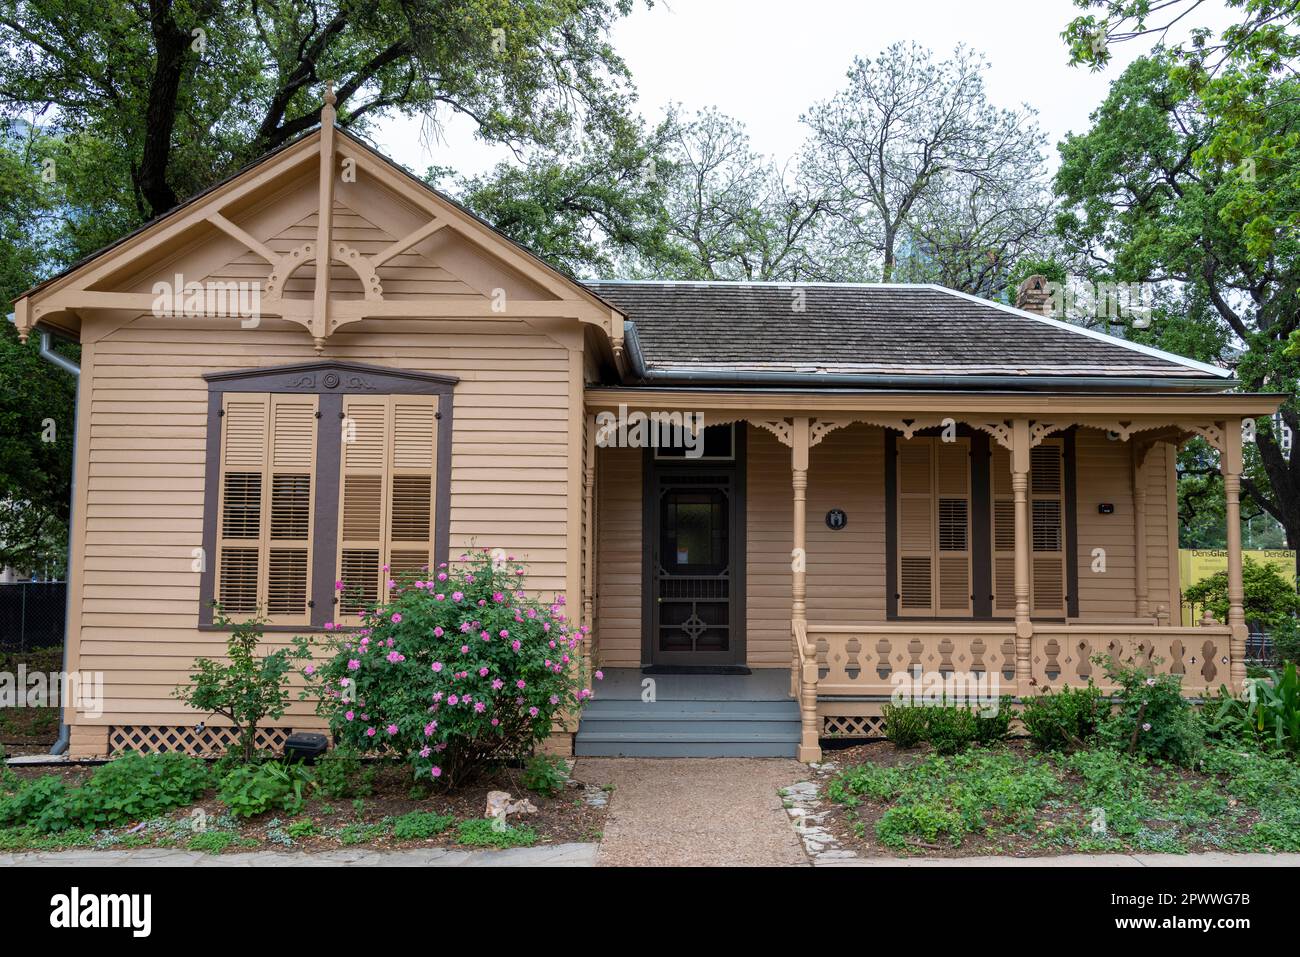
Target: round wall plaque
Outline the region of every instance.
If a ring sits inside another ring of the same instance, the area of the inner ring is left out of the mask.
[[[828,511],[825,519],[827,527],[833,530],[841,530],[847,525],[847,515],[843,510],[836,508]]]

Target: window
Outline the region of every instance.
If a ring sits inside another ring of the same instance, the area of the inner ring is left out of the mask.
[[[250,393],[225,395],[222,407],[222,458],[216,594],[228,616],[249,616],[263,612],[272,623],[307,623],[308,575],[311,551],[312,474],[315,458],[317,397]]]
[[[900,617],[1011,617],[1015,611],[1015,512],[1008,451],[974,432],[946,443],[937,435],[894,440],[892,554],[894,584],[891,614]],[[1048,438],[1031,451],[1029,481],[1031,614],[1046,617],[1064,617],[1069,614],[1070,546],[1072,530],[1067,520],[1068,473],[1065,438]]]
[[[263,614],[272,629],[354,620],[363,602],[387,598],[386,582],[392,574],[429,567],[446,560],[449,517],[450,400],[456,379],[350,363],[324,362],[275,369],[210,375],[204,537],[205,563],[201,585],[200,625],[211,625],[214,599],[235,620]],[[341,579],[362,596],[349,607],[339,607],[334,582]]]
[[[898,614],[910,616],[959,616],[972,614],[971,485],[969,439],[962,437],[948,443],[937,437],[923,437],[897,442],[896,468],[897,472]]]
[[[439,397],[435,396],[347,396],[344,401],[338,578],[345,583],[346,596],[341,604],[342,616],[355,617],[366,603],[387,598],[387,580],[401,573],[421,569],[433,564],[434,493],[437,471],[436,423]]]

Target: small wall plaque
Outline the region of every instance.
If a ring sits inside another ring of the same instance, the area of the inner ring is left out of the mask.
[[[827,527],[837,531],[843,529],[847,523],[847,515],[843,510],[836,508],[828,511],[825,519]]]

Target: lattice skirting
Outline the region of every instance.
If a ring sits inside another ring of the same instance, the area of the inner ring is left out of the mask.
[[[825,715],[822,720],[822,738],[884,738],[883,724],[884,720],[881,715]]]
[[[235,728],[216,726],[114,726],[109,728],[108,745],[110,756],[132,751],[146,753],[180,752],[198,756],[213,757],[219,756],[238,744],[238,732]],[[259,729],[256,737],[258,750],[280,752],[293,729],[277,728]]]

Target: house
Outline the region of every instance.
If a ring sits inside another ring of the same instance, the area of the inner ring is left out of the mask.
[[[172,698],[196,656],[220,653],[225,638],[209,607],[216,598],[233,618],[264,611],[273,642],[348,621],[357,609],[335,605],[335,579],[382,598],[388,566],[417,569],[477,545],[503,549],[526,562],[538,592],[559,595],[592,631],[586,662],[608,674],[575,734],[579,754],[786,754],[815,761],[824,737],[878,735],[881,705],[902,678],[969,676],[1016,697],[1099,678],[1094,654],[1135,657],[1182,676],[1187,694],[1242,684],[1245,668],[1238,522],[1243,420],[1273,414],[1281,396],[1240,394],[1225,371],[1046,318],[1042,279],[1027,282],[1019,310],[933,286],[574,282],[336,127],[329,102],[321,126],[15,301],[18,332],[67,336],[81,342],[67,667],[104,673],[103,714],[67,710],[72,756],[101,756],[129,749],[218,749],[232,734]],[[1227,622],[1180,626],[1174,451],[1192,435],[1221,451],[1229,532],[1231,607]],[[318,724],[308,704],[296,702],[264,743]],[[576,747],[569,727],[556,745]]]

